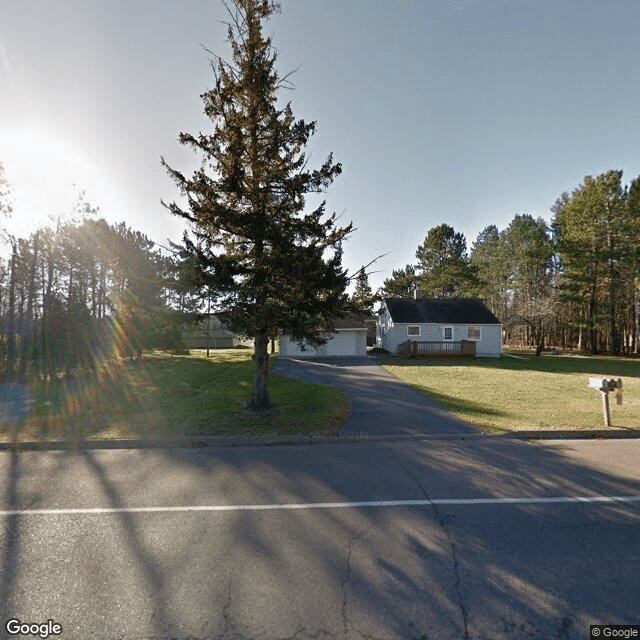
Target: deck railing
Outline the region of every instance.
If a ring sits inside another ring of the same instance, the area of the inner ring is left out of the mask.
[[[458,341],[414,341],[408,340],[398,346],[398,356],[403,358],[416,357],[475,357],[475,342],[466,340]]]

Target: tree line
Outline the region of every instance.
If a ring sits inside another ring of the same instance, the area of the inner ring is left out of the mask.
[[[49,227],[41,228],[24,239],[4,234],[5,258],[0,258],[0,376],[6,380],[37,378],[47,380],[58,373],[82,367],[91,367],[113,356],[139,357],[144,349],[155,347],[170,349],[180,349],[182,325],[193,309],[193,300],[175,284],[180,280],[178,264],[172,255],[167,257],[143,234],[130,228],[124,223],[113,225],[102,219],[91,219],[86,217],[82,220],[57,224],[55,229]],[[84,202],[86,213],[96,213]],[[5,199],[5,213],[10,211]]]
[[[446,224],[432,228],[416,252],[416,263],[394,270],[379,292],[383,296],[412,297],[481,297],[503,324],[506,343],[535,346],[539,354],[546,345],[582,350],[587,353],[640,354],[640,176],[627,185],[622,184],[622,170],[612,170],[595,177],[589,176],[571,193],[562,193],[553,206],[551,224],[527,214],[517,214],[502,232],[494,224],[483,228],[468,252],[465,236]]]

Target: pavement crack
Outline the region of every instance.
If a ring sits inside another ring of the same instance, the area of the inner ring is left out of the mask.
[[[229,580],[227,591],[227,598],[222,610],[222,614],[224,623],[224,628],[223,632],[225,637],[227,637],[232,634],[236,637],[236,633],[235,626],[231,618],[230,611],[232,601],[231,594],[232,585],[231,584],[231,580]]]
[[[420,490],[424,497],[430,504],[438,524],[444,533],[447,539],[453,563],[454,583],[454,588],[457,598],[463,622],[464,631],[463,640],[469,640],[469,626],[468,615],[463,598],[460,571],[460,567],[457,555],[457,550],[454,537],[450,529],[445,522],[436,505],[414,473],[402,463],[391,449],[386,449],[396,462],[411,478]]]
[[[347,602],[347,587],[351,577],[352,570],[351,561],[353,544],[361,535],[356,536],[352,535],[349,540],[348,545],[346,561],[346,567],[343,578],[340,580],[340,584],[342,596],[342,610],[341,610],[344,633],[344,637],[347,638],[348,634]]]

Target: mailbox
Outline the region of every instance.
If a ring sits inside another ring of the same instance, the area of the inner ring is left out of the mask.
[[[610,419],[608,395],[611,390],[617,390],[616,395],[616,403],[621,406],[622,402],[622,381],[619,377],[617,380],[612,378],[608,380],[607,378],[589,377],[588,386],[598,390],[601,392],[603,407],[605,425],[610,427]]]
[[[601,391],[609,391],[609,381],[605,378],[590,377],[589,380],[588,386],[591,388],[597,389]]]

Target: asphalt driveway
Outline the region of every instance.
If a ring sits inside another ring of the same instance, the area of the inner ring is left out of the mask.
[[[352,406],[352,413],[338,433],[343,436],[360,437],[387,435],[445,435],[477,433],[478,429],[469,423],[457,418],[419,391],[410,387],[383,368],[375,356],[357,358],[336,358],[310,359],[279,357],[273,372],[295,379],[330,385],[341,389],[347,396]]]

